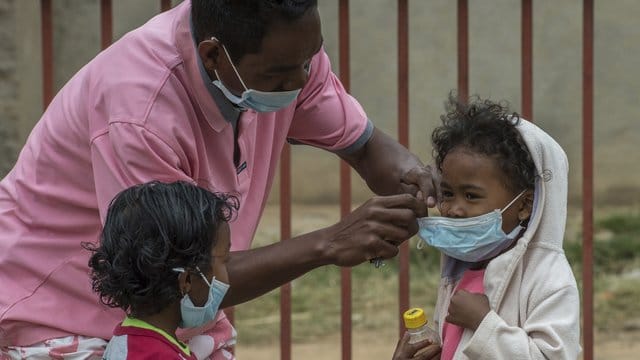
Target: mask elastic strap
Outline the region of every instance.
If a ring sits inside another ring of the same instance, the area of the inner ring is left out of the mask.
[[[212,282],[209,282],[204,275],[197,265],[195,268],[198,272],[198,273],[205,282],[209,287],[212,287],[212,284],[215,279],[215,275],[212,279]],[[175,272],[182,273],[186,272],[185,271],[185,269],[181,267],[171,269]]]
[[[500,212],[501,214],[505,211],[514,203],[528,190],[526,189],[520,193],[509,203],[504,207],[503,208]]]
[[[197,266],[195,267],[201,277],[209,287],[210,289],[212,286],[212,284],[215,279],[215,277],[214,275],[211,282],[208,281],[200,269]]]
[[[224,44],[221,44],[228,60],[232,67],[237,77],[245,90],[249,90],[248,89],[239,74],[239,73],[236,68],[232,61],[228,52]],[[211,39],[220,42],[216,37],[212,37]],[[218,78],[220,80],[215,70],[214,68],[214,72]]]

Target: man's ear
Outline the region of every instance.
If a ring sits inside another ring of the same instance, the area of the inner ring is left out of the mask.
[[[215,78],[214,70],[218,69],[220,65],[220,61],[222,60],[221,56],[224,56],[222,46],[222,45],[215,37],[210,39],[202,41],[198,45],[198,53],[204,67],[212,78]]]
[[[521,222],[529,220],[532,214],[533,203],[534,197],[534,190],[527,190],[522,196],[522,200],[520,201],[520,205],[518,213],[518,218]]]
[[[189,271],[185,271],[178,274],[178,288],[180,292],[183,296],[189,293],[191,288],[191,275]]]

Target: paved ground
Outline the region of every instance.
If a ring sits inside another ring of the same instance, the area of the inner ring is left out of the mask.
[[[623,333],[617,336],[612,334],[596,336],[595,359],[600,360],[610,359],[621,360],[636,360],[640,358],[640,331]],[[390,360],[395,346],[395,334],[390,332],[385,334],[378,333],[362,334],[354,334],[353,360]],[[329,336],[314,343],[296,344],[292,347],[292,358],[310,360],[336,360],[341,358],[340,349],[340,338],[336,336]],[[280,359],[279,343],[260,346],[239,346],[236,353],[238,359]]]

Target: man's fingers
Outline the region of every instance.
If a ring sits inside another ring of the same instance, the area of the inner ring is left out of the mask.
[[[409,194],[415,196],[417,195],[418,191],[420,191],[420,187],[418,185],[412,184],[402,183],[401,182],[400,187],[401,188],[400,193],[407,194]]]
[[[441,180],[440,173],[436,170],[430,167],[431,178],[432,184],[435,193],[430,195],[427,199],[427,207],[431,208],[435,207],[441,201],[442,193],[440,183],[441,185]]]
[[[395,257],[398,254],[399,250],[397,246],[385,241],[380,243],[378,248],[374,250],[375,255],[370,258],[369,260],[376,258],[387,259]]]
[[[413,210],[409,208],[405,208],[399,207],[395,208],[373,207],[368,210],[368,217],[371,219],[376,221],[390,223],[394,224],[398,226],[406,226],[410,224],[416,220],[416,216]]]
[[[408,194],[400,194],[398,195],[387,196],[381,197],[377,197],[371,200],[373,204],[378,205],[384,208],[390,209],[395,208],[410,209],[413,213],[411,218],[420,217],[426,216],[427,209],[423,201],[412,195]]]
[[[386,196],[379,196],[375,197],[371,200],[373,204],[379,205],[386,208],[414,208],[417,201],[416,197],[411,194],[405,193],[403,194],[392,195]]]
[[[437,198],[432,196],[428,196],[426,202],[428,208],[432,208],[436,207],[436,206],[438,202]]]
[[[370,210],[369,217],[371,221],[369,227],[370,231],[380,237],[381,239],[392,243],[397,246],[418,232],[418,226],[415,213],[411,209],[394,208],[390,209],[382,208],[375,208]]]
[[[375,234],[381,239],[388,243],[398,246],[399,245],[412,236],[412,234],[409,230],[409,227],[399,226],[389,223],[378,223],[376,225]]]
[[[416,221],[416,217],[414,212],[412,209],[404,208],[391,208],[389,209],[381,209],[373,215],[373,219],[382,222],[386,223],[390,223],[396,226],[405,228],[409,225]]]
[[[424,194],[424,198],[423,202],[427,205],[428,208],[433,208],[439,203],[441,194],[440,183],[440,175],[438,171],[429,165],[424,167],[424,172],[416,179],[416,183],[418,186],[420,191]]]
[[[419,166],[412,169],[404,175],[401,181],[401,187],[402,191],[412,194],[416,194],[420,190],[424,195],[423,203],[426,203],[427,207],[432,208],[436,206],[439,200],[440,192],[440,175],[438,171],[428,164],[427,166]]]

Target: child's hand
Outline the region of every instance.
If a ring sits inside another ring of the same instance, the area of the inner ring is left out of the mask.
[[[393,356],[393,360],[435,360],[439,360],[440,358],[441,347],[436,344],[432,344],[430,340],[426,340],[413,344],[408,344],[410,336],[406,331],[402,337],[398,342]]]
[[[471,293],[464,290],[459,290],[452,296],[448,310],[448,314],[445,320],[449,323],[473,330],[475,331],[489,311],[490,311],[489,300],[484,294]]]

